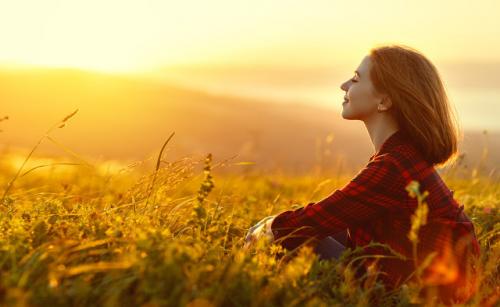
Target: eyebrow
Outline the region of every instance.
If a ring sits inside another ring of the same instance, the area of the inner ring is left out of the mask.
[[[361,77],[360,73],[356,70],[357,71],[353,71],[357,74],[358,74],[359,77]]]

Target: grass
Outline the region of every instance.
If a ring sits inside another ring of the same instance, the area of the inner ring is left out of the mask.
[[[188,158],[169,162],[162,158],[163,149],[155,163],[144,161],[112,170],[104,165],[67,165],[60,161],[37,167],[32,151],[20,167],[12,167],[11,157],[4,155],[0,163],[0,183],[6,188],[0,208],[0,305],[55,306],[342,306],[392,305],[405,306],[436,303],[419,301],[417,293],[419,285],[409,284],[389,293],[377,279],[377,272],[370,271],[361,278],[355,278],[353,263],[347,260],[356,257],[360,250],[348,250],[340,260],[320,261],[309,248],[302,248],[292,257],[276,257],[285,253],[279,246],[260,244],[250,251],[245,251],[243,239],[248,228],[266,216],[308,203],[329,193],[349,180],[350,176],[337,174],[335,179],[325,176],[295,176],[276,173],[238,172],[232,170],[253,167],[244,163],[213,162],[211,154],[202,159]],[[474,223],[481,246],[481,288],[466,305],[477,306],[493,305],[498,302],[500,249],[498,208],[500,204],[500,183],[476,172],[469,177],[446,175],[445,180]],[[422,205],[419,222],[425,225],[425,209]],[[29,158],[33,164],[26,173]]]

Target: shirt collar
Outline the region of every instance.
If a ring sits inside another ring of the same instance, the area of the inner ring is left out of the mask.
[[[369,162],[375,157],[387,152],[391,151],[394,147],[403,143],[407,140],[407,137],[401,129],[399,129],[387,138],[377,153],[373,154],[369,159]]]

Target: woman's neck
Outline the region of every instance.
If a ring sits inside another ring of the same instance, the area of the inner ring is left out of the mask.
[[[364,121],[366,127],[374,147],[375,153],[378,153],[381,147],[386,140],[394,133],[399,129],[397,122],[388,114],[384,113],[370,121]]]

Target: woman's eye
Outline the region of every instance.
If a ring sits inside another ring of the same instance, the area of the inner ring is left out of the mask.
[[[359,82],[353,78],[351,78],[351,81],[354,82]]]

